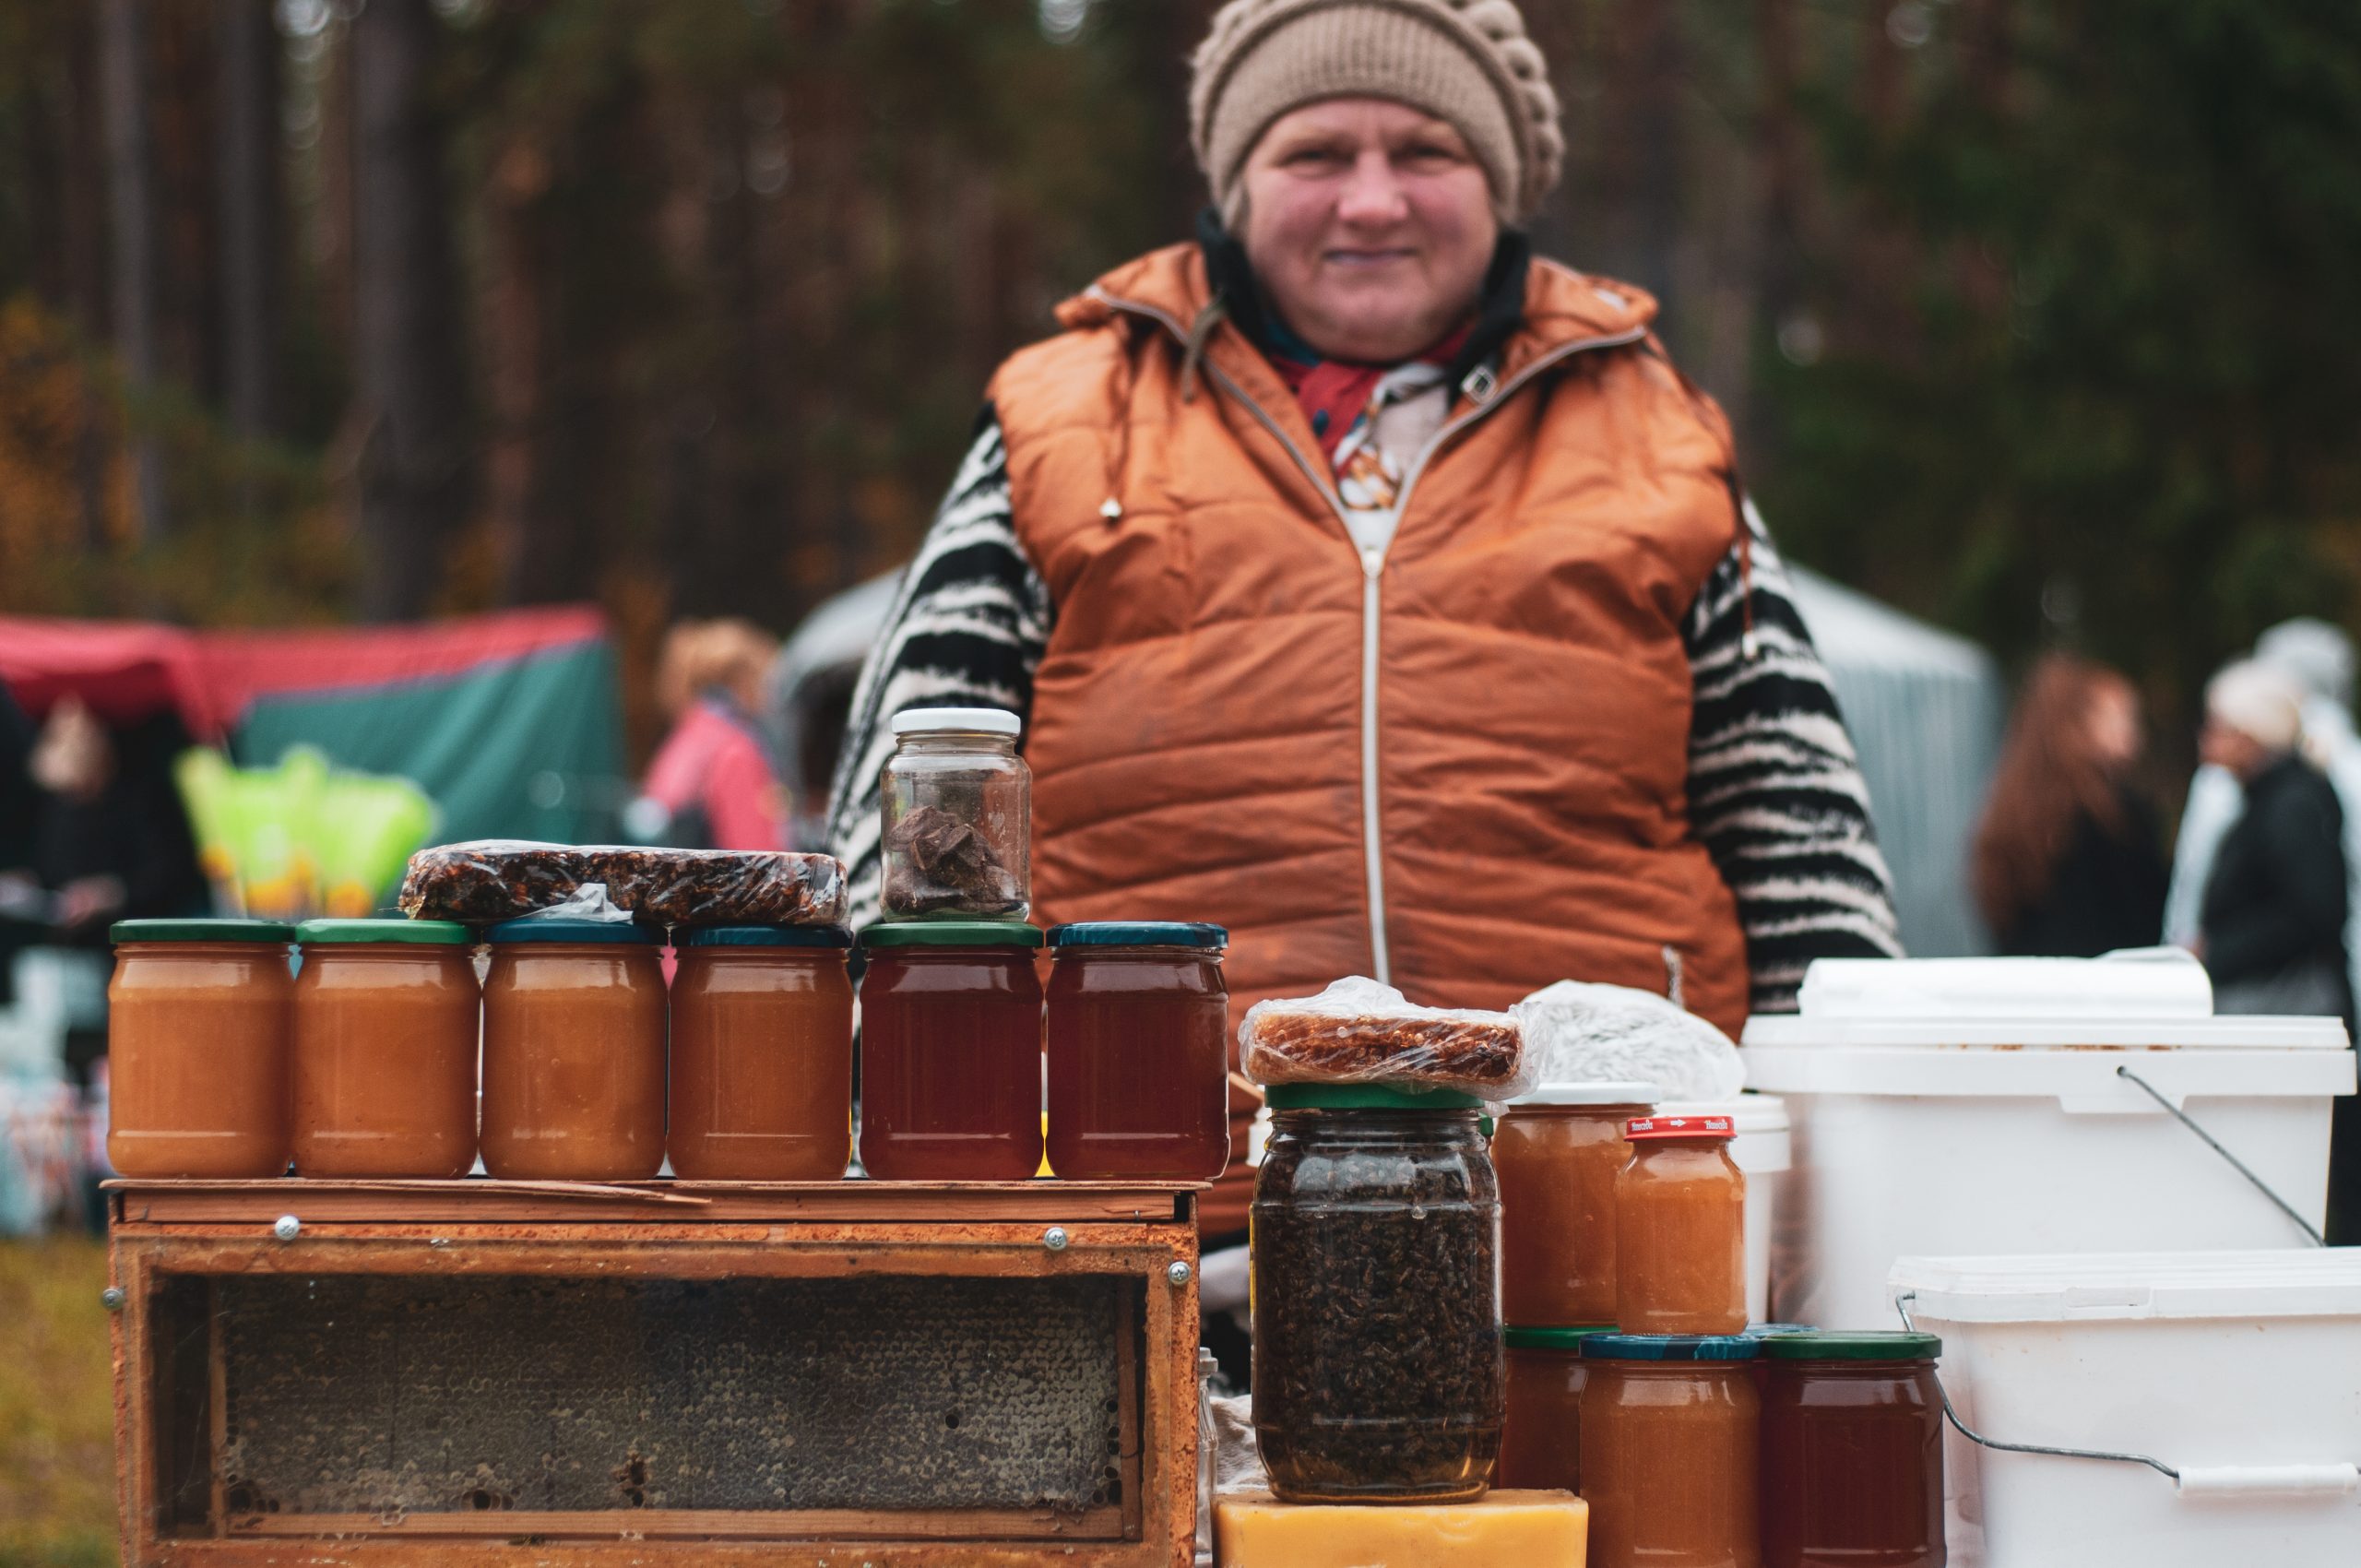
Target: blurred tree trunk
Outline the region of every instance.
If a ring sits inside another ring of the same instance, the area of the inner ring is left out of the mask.
[[[414,617],[425,612],[442,577],[444,550],[465,509],[468,488],[467,390],[457,341],[462,326],[444,167],[444,126],[430,92],[441,45],[440,25],[428,0],[372,0],[352,23],[354,284],[359,470],[359,529],[364,564],[358,609],[373,621]]]
[[[267,6],[250,0],[216,0],[216,140],[222,399],[231,430],[247,441],[262,439],[276,432],[282,196],[279,160],[279,45]]]
[[[113,342],[131,408],[126,418],[132,468],[134,535],[139,543],[155,542],[166,530],[164,471],[160,445],[147,426],[157,366],[157,296],[155,210],[149,132],[145,16],[141,0],[99,0],[100,77],[111,223],[110,268]]]
[[[545,438],[542,391],[544,323],[548,262],[541,202],[550,184],[550,160],[531,139],[519,136],[500,154],[492,171],[489,225],[490,299],[485,339],[492,420],[486,468],[487,503],[498,564],[500,598],[510,604],[556,598],[552,572],[563,551],[563,534],[553,530],[540,475],[541,445]]]

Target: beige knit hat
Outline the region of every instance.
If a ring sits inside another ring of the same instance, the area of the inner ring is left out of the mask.
[[[1327,98],[1366,95],[1398,101],[1449,122],[1465,137],[1488,174],[1497,211],[1509,222],[1530,216],[1559,178],[1564,146],[1558,104],[1541,52],[1527,36],[1514,0],[1231,0],[1216,16],[1194,58],[1190,106],[1193,148],[1224,214],[1235,220],[1242,166],[1251,149],[1273,123],[1293,110]]]

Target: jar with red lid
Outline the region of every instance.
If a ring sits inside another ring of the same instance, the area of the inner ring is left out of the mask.
[[[1612,1324],[1618,1310],[1615,1182],[1630,1153],[1622,1133],[1626,1122],[1647,1114],[1656,1092],[1654,1085],[1641,1082],[1548,1083],[1514,1101],[1499,1123],[1491,1146],[1502,1205],[1502,1302],[1505,1318],[1513,1325]]]
[[[663,1162],[666,1133],[666,993],[658,932],[634,923],[533,917],[504,922],[489,930],[492,956],[483,989],[482,1159],[491,1176],[523,1180],[625,1181],[655,1177]]]
[[[860,1153],[869,1175],[886,1181],[1019,1181],[1037,1175],[1042,1158],[1042,992],[1035,964],[1043,933],[1025,921],[926,921],[882,923],[862,932]]]
[[[1590,1505],[1589,1563],[1595,1568],[1757,1568],[1761,1562],[1759,1513],[1760,1406],[1751,1366],[1759,1342],[1738,1336],[1676,1336],[1605,1334],[1587,1336],[1581,1347],[1586,1371],[1580,1425],[1581,1494]]]
[[[1617,1325],[1627,1335],[1736,1335],[1748,1322],[1744,1247],[1744,1178],[1729,1153],[1735,1125],[1728,1115],[1661,1115],[1628,1121],[1623,1133],[1631,1151],[1617,1179]]]
[[[843,929],[737,925],[681,932],[670,1000],[669,1158],[676,1177],[700,1181],[824,1181],[841,1177],[849,1159],[853,996],[847,963],[851,935]]]
[[[1195,922],[1107,922],[1062,924],[1048,932],[1054,957],[1046,999],[1048,1157],[1054,1174],[1065,1179],[1211,1181],[1224,1170],[1229,1155],[1228,992],[1220,963],[1228,934],[1219,926]]]
[[[115,968],[109,986],[110,1163],[123,1176],[140,1178],[274,1178],[286,1174],[290,1157],[290,1067],[294,984],[288,956],[294,930],[282,922],[247,920],[135,920],[114,923]]]
[[[453,1178],[467,1175],[478,1153],[477,1099],[481,997],[469,928],[441,920],[310,920],[297,929],[303,961],[295,983],[292,1083],[292,1155],[299,1176],[348,1178]]]
[[[1941,1340],[1925,1333],[1798,1331],[1762,1338],[1765,1375],[1762,1401],[1762,1542],[1764,1568],[1942,1568],[1946,1562],[1943,1513],[1942,1408],[1934,1372]]]
[[[1500,1488],[1580,1491],[1580,1407],[1587,1374],[1580,1351],[1582,1342],[1593,1335],[1615,1332],[1607,1326],[1548,1327],[1508,1326],[1504,1331],[1506,1378],[1500,1455],[1492,1482]]]

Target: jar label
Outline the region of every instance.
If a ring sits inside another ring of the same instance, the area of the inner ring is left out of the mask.
[[[1735,1136],[1734,1120],[1727,1116],[1658,1116],[1631,1119],[1625,1123],[1624,1134],[1627,1139],[1667,1138],[1726,1138]]]

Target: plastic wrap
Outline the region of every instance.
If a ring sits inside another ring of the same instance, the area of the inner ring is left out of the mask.
[[[1358,975],[1334,982],[1315,998],[1265,1000],[1250,1008],[1239,1030],[1243,1073],[1259,1084],[1377,1084],[1414,1089],[1452,1089],[1500,1101],[1532,1088],[1519,1023],[1511,1014],[1476,1010],[1455,1011],[1418,1006],[1391,987]]]
[[[397,900],[404,914],[482,925],[528,915],[564,902],[587,885],[603,885],[613,903],[647,924],[675,926],[759,924],[806,926],[841,924],[846,911],[844,867],[830,856],[780,851],[693,850],[615,846],[581,847],[504,840],[485,840],[436,847],[412,855]]]
[[[1737,1046],[1710,1023],[1651,992],[1604,984],[1560,981],[1525,998],[1510,1010],[1523,1026],[1529,1068],[1536,1083],[1646,1082],[1656,1085],[1658,1103],[1718,1102],[1735,1099],[1744,1088],[1745,1072]]]

